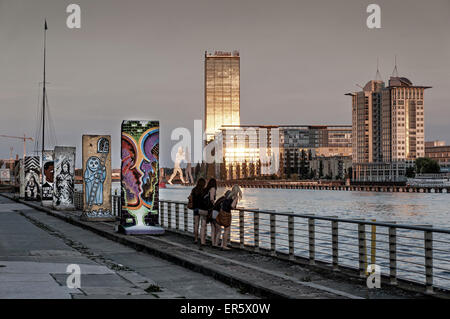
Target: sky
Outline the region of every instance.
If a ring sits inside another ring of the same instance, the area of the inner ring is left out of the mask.
[[[204,51],[239,50],[241,57],[241,124],[351,124],[351,99],[344,93],[360,90],[355,84],[362,85],[375,77],[378,58],[382,77],[386,82],[392,72],[396,54],[399,74],[410,79],[414,84],[432,86],[425,94],[425,116],[426,140],[443,140],[450,144],[450,0],[372,0],[368,1],[354,0],[333,1],[313,0],[166,0],[162,1],[142,0],[0,0],[0,134],[35,137],[39,102],[39,84],[42,80],[43,56],[43,20],[48,20],[47,58],[48,102],[56,133],[47,148],[53,148],[54,144],[77,147],[77,168],[81,167],[81,139],[83,134],[108,134],[112,136],[113,167],[120,167],[120,127],[123,119],[157,120],[161,122],[160,158],[162,166],[174,166],[169,155],[175,142],[169,138],[173,128],[184,127],[193,130],[195,119],[203,119],[204,103]],[[367,5],[377,3],[381,8],[381,29],[370,29],[366,27]],[[0,158],[9,158],[11,145],[15,154],[23,155],[23,143],[19,140],[0,138]],[[68,29],[66,7],[73,2],[81,7],[81,29]],[[28,150],[33,151],[35,143],[28,143]]]

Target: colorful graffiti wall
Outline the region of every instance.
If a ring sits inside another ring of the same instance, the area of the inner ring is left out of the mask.
[[[53,193],[54,171],[54,151],[44,151],[43,156],[43,162],[42,167],[43,165],[42,178],[42,202],[43,206],[51,206],[53,203]]]
[[[121,153],[121,192],[122,196],[121,219],[121,224],[125,229],[130,228],[144,231],[158,224],[159,204],[159,186],[158,182],[159,162],[159,121],[123,121],[122,126]]]
[[[25,200],[37,201],[40,200],[40,158],[37,156],[26,156],[24,162],[25,163],[24,168],[24,196]]]
[[[53,195],[53,206],[55,209],[66,210],[74,209],[74,181],[75,159],[76,147],[60,147],[56,146],[54,152],[54,172]]]
[[[115,218],[111,212],[111,136],[83,135],[82,139],[83,177],[83,219],[96,220],[114,220]]]

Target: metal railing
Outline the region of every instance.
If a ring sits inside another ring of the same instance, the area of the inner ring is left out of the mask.
[[[334,216],[321,216],[288,212],[279,212],[246,208],[237,208],[232,213],[231,240],[241,248],[259,252],[265,251],[274,256],[287,257],[291,260],[305,260],[312,265],[319,264],[335,270],[346,269],[357,271],[362,278],[367,276],[368,265],[374,264],[380,267],[382,275],[393,285],[397,285],[399,281],[415,284],[424,288],[425,292],[432,293],[434,289],[450,293],[450,229],[442,229],[421,225],[408,225],[359,219],[345,219]],[[160,225],[166,228],[193,233],[193,212],[187,209],[187,202],[160,200]]]

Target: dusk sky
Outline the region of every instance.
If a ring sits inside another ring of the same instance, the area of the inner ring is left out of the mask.
[[[239,50],[241,57],[241,124],[351,124],[351,100],[345,93],[359,90],[356,84],[362,85],[375,78],[377,57],[383,79],[387,81],[394,67],[394,58],[397,54],[399,75],[410,79],[414,84],[432,86],[425,94],[425,114],[426,140],[444,140],[450,144],[450,0],[408,0],[382,1],[262,0],[166,0],[162,1],[140,0],[0,0],[0,134],[35,137],[40,82],[42,81],[43,37],[44,17],[48,20],[47,47],[47,73],[49,105],[54,122],[58,146],[77,146],[77,167],[81,167],[81,134],[111,134],[113,141],[113,167],[120,167],[120,126],[123,119],[160,120],[162,129],[160,145],[162,166],[171,166],[170,151],[174,142],[170,141],[170,132],[177,127],[193,128],[194,119],[203,119],[204,103],[204,51]],[[381,5],[382,29],[368,29],[366,8],[371,2]],[[66,7],[72,3],[81,5],[81,29],[68,29]],[[0,139],[0,158],[9,158],[10,146],[22,157],[23,143],[18,140]],[[28,143],[28,150],[33,151],[34,143]]]

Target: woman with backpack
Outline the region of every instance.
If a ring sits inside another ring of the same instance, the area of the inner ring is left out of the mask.
[[[231,211],[236,208],[238,202],[242,197],[242,191],[238,185],[234,185],[231,190],[227,195],[225,199],[222,203],[220,212],[217,217],[216,220],[218,224],[224,227],[224,232],[222,242],[222,250],[230,250],[228,244],[230,236],[230,232],[232,217]]]
[[[201,225],[200,232],[200,241],[201,245],[206,245],[206,239],[207,223],[209,215],[212,211],[216,197],[217,183],[215,179],[211,178],[208,183],[202,194],[202,198],[199,212]]]
[[[220,212],[222,205],[223,202],[226,198],[230,192],[230,190],[227,190],[225,194],[216,200],[213,207],[211,219],[211,234],[212,246],[215,247],[220,247],[219,244],[220,237],[221,233],[221,225],[219,225],[216,219]]]
[[[199,221],[200,217],[199,212],[202,198],[204,190],[206,184],[206,180],[203,178],[199,178],[196,185],[192,190],[191,193],[188,199],[189,200],[188,204],[188,208],[193,210],[194,224],[194,243],[198,243],[199,225]]]

